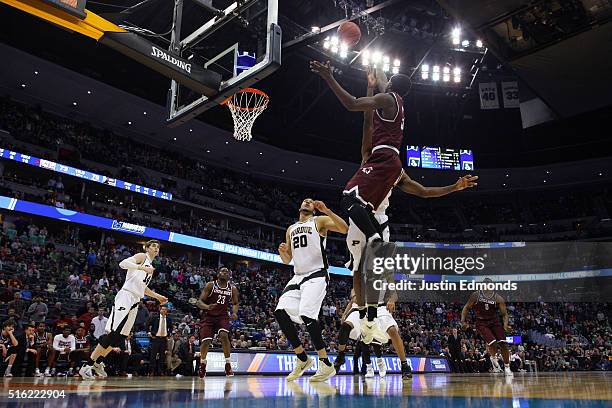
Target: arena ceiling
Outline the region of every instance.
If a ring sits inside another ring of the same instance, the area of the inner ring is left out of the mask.
[[[415,85],[406,102],[406,142],[410,144],[471,148],[475,150],[478,167],[523,166],[612,154],[612,143],[605,144],[605,136],[586,131],[578,137],[568,130],[585,126],[598,127],[596,122],[610,113],[609,93],[603,92],[610,74],[610,52],[591,52],[589,47],[580,47],[588,39],[600,45],[602,40],[609,37],[609,24],[603,24],[599,32],[580,21],[581,32],[568,39],[574,43],[571,49],[554,39],[518,53],[510,53],[499,35],[495,37],[495,23],[524,9],[523,2],[511,1],[398,1],[372,14],[368,23],[360,22],[364,36],[402,58],[402,71],[410,74],[424,57],[445,61],[444,47],[438,47],[440,40],[459,22],[487,40],[492,51],[484,60],[479,80],[518,79],[549,103],[562,121],[558,124],[546,125],[523,131],[518,110],[480,111],[477,93],[473,90],[452,91],[439,87]],[[315,45],[304,41],[284,52],[282,68],[258,85],[272,97],[269,108],[258,121],[254,131],[256,140],[289,150],[358,162],[362,115],[344,111],[333,95],[308,71],[308,60],[326,58]],[[2,5],[0,11],[3,23],[0,33],[0,41],[161,105],[165,105],[169,81],[164,77],[92,41],[59,29]],[[366,1],[348,0],[282,0],[280,4],[279,22],[283,28],[284,42],[299,38],[313,26],[323,26],[346,17],[344,7],[367,7]],[[158,33],[167,33],[171,27],[172,2],[153,0],[142,2],[131,0],[89,1],[88,8],[113,20],[122,20]],[[210,13],[189,0],[184,1],[184,32],[191,31],[211,17]],[[338,75],[340,82],[356,95],[363,94],[365,84],[362,71],[346,68]],[[230,131],[232,124],[226,108],[218,107],[204,113],[198,119]],[[556,84],[568,78],[575,88],[571,94]],[[596,62],[592,68],[582,64],[582,57]],[[213,0],[213,4],[222,7],[225,0]],[[566,146],[565,151],[554,151],[557,146]],[[596,77],[602,87],[592,85]],[[141,5],[121,14],[127,7]],[[384,0],[374,0],[372,4],[381,4]],[[605,13],[597,17],[604,22]],[[556,64],[567,64],[562,70]]]

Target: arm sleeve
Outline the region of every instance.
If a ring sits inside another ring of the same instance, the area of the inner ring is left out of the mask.
[[[53,344],[53,349],[57,351],[60,351],[59,344],[59,336],[61,336],[62,335],[58,335],[54,337]]]
[[[76,349],[76,340],[74,336],[72,334],[71,337],[71,343],[70,347],[71,351],[77,350]]]
[[[125,259],[119,263],[119,266],[123,269],[138,269],[139,265],[136,260],[134,255],[130,257]]]

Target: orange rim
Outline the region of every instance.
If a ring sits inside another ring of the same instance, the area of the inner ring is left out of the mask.
[[[263,96],[267,100],[269,100],[269,96],[264,92],[258,89],[252,88],[244,88],[233,95],[225,99],[220,105],[227,105],[232,108],[247,111],[258,110],[262,108],[262,106],[257,107],[253,108],[245,107],[241,107],[231,103],[231,99],[238,93],[247,93],[245,92],[257,94]]]

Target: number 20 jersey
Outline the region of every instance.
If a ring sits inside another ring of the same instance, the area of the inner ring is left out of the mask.
[[[142,270],[136,269],[128,269],[126,274],[126,278],[124,283],[122,289],[130,292],[142,299],[144,296],[145,289],[152,280],[152,274],[149,274]],[[151,261],[146,254],[145,261],[140,265],[147,266],[151,266]]]
[[[316,225],[316,217],[312,217],[304,222],[297,222],[289,227],[289,236],[294,266],[294,274],[300,275],[308,274],[315,271],[328,268],[328,260],[325,252],[326,242],[326,237],[321,236],[318,231]]]

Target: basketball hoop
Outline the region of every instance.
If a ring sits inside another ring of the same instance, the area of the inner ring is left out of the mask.
[[[260,90],[252,88],[245,88],[227,99],[222,103],[227,105],[231,112],[234,123],[234,138],[240,141],[250,141],[252,137],[251,132],[254,121],[267,107],[269,100],[268,94]]]

